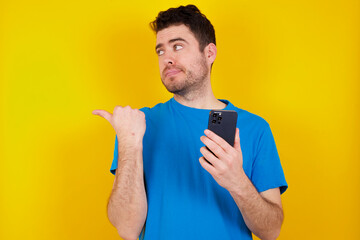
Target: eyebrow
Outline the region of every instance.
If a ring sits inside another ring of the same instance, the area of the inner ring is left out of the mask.
[[[188,43],[186,40],[180,37],[172,39],[171,39],[167,42],[170,43],[178,41],[182,41],[186,43]],[[160,43],[156,45],[155,50],[163,46],[165,44]]]

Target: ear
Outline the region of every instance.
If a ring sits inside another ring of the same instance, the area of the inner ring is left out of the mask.
[[[210,65],[215,61],[217,53],[217,49],[215,44],[213,43],[211,43],[207,45],[204,50],[206,58],[208,61]]]

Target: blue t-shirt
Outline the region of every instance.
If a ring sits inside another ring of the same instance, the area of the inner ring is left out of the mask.
[[[210,110],[193,108],[182,105],[173,98],[166,102],[158,104],[152,108],[145,108],[141,109],[146,115],[146,130],[143,141],[144,178],[148,204],[148,210],[145,228],[140,237],[146,240],[179,240],[220,239],[225,240],[252,239],[251,231],[246,226],[240,211],[229,192],[218,184],[213,178],[199,163],[199,159],[202,155],[199,150],[204,145],[199,138],[204,135],[204,131],[207,127]],[[262,118],[247,111],[237,108],[227,100],[220,100],[227,105],[224,110],[235,110],[238,114],[237,126],[240,131],[240,141],[243,158],[243,167],[246,174],[259,192],[279,187],[281,194],[287,189],[287,185],[276,147],[274,139],[268,123]],[[114,155],[111,171],[114,175],[117,166],[118,158],[118,143],[116,137]]]

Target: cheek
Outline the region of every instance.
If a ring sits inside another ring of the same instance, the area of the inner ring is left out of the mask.
[[[160,60],[159,58],[158,64],[160,72],[161,74],[162,72],[164,68],[164,67],[161,61]]]

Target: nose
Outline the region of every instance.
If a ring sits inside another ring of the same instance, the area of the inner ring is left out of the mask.
[[[168,59],[166,63],[168,65],[173,65],[174,63],[172,59]]]
[[[174,65],[175,63],[175,59],[173,55],[174,54],[169,53],[165,53],[164,60],[164,64],[167,65]]]

